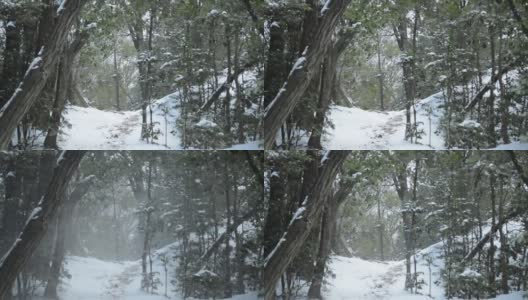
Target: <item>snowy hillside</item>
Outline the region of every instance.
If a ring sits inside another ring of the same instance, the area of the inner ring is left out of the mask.
[[[328,149],[362,149],[360,150],[387,149],[439,149],[443,147],[443,140],[438,131],[440,117],[437,112],[440,111],[438,107],[443,103],[442,99],[441,92],[423,100],[417,106],[417,120],[425,125],[425,135],[421,141],[422,145],[414,144],[404,141],[405,131],[405,110],[385,112],[368,111],[357,108],[349,108],[337,106],[332,106],[329,118],[335,128],[327,128],[328,132],[324,139],[324,147]],[[429,147],[429,136],[431,139],[431,147]],[[431,115],[428,113],[429,107],[432,111]],[[431,122],[428,121],[430,116]]]
[[[333,106],[330,111],[329,119],[334,126],[326,129],[328,133],[324,136],[323,147],[327,149],[334,149],[373,150],[380,149],[403,150],[418,150],[445,149],[443,132],[439,129],[443,111],[444,99],[442,93],[436,93],[416,104],[417,123],[421,124],[418,128],[424,131],[418,145],[404,140],[405,134],[405,110],[384,112],[363,110],[359,108],[349,108],[338,106]],[[511,144],[498,146],[497,149],[504,150],[528,150],[528,142],[515,142]]]
[[[436,283],[441,283],[440,274],[440,267],[443,261],[437,256],[431,267],[432,276],[431,297],[428,296],[429,290],[428,264],[423,259],[419,259],[418,272],[424,272],[423,278],[426,284],[423,291],[423,295],[411,294],[407,292],[403,289],[405,278],[404,261],[388,262],[379,262],[363,260],[359,258],[350,258],[334,256],[330,265],[331,271],[335,274],[335,278],[328,279],[329,283],[326,294],[327,299],[338,300],[377,300],[381,299],[394,300],[399,300],[414,299],[418,300],[437,299],[446,299],[443,295],[443,287]],[[508,295],[500,295],[494,299],[503,300],[523,299],[523,292],[515,292]],[[421,254],[438,255],[438,248],[436,245],[422,251]]]
[[[337,256],[332,257],[329,269],[334,274],[333,278],[327,278],[326,294],[329,300],[351,300],[356,299],[369,300],[382,299],[393,300],[418,299],[422,300],[431,299],[445,300],[443,282],[441,274],[444,263],[442,256],[443,244],[440,242],[417,252],[417,271],[420,275],[419,279],[425,282],[419,294],[412,294],[404,290],[405,278],[405,260],[388,262],[370,261],[355,257],[350,258]],[[522,231],[521,223],[512,222],[507,225],[509,233],[515,236]],[[508,295],[502,295],[495,298],[501,300],[522,299],[523,292],[514,292]],[[486,227],[484,233],[489,231],[490,226]],[[479,274],[470,270],[466,270],[467,273],[471,272]]]
[[[65,113],[65,124],[61,129],[62,133],[59,137],[59,147],[63,149],[80,150],[181,150],[181,144],[180,133],[174,130],[174,125],[180,114],[179,109],[176,104],[178,100],[178,93],[173,93],[153,103],[153,121],[156,130],[160,131],[159,137],[155,144],[150,144],[140,140],[141,132],[141,110],[133,111],[104,111],[91,107],[68,106]],[[242,150],[259,149],[258,141],[245,144],[233,146],[233,149]]]
[[[153,270],[157,275],[160,282],[156,296],[140,290],[141,282],[141,261],[131,261],[117,262],[103,261],[95,258],[71,256],[67,258],[65,269],[72,277],[63,279],[63,283],[59,288],[59,299],[91,300],[154,300],[169,299],[164,296],[165,290],[165,273],[163,265],[160,259],[160,255],[166,255],[170,258],[170,251],[174,245],[169,245],[153,253]],[[167,293],[170,298],[178,300],[184,298],[178,293],[174,292],[174,287],[171,282],[176,266],[173,262],[167,266],[168,272],[168,280]],[[256,294],[237,295],[230,299],[237,300],[251,300],[257,298]],[[36,297],[37,300],[41,298]]]

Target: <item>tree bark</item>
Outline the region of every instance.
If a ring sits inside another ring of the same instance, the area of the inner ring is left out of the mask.
[[[515,152],[512,150],[508,150],[507,152],[509,155],[511,160],[514,165],[514,167],[521,178],[521,179],[526,186],[528,187],[528,176],[524,171],[521,165],[516,156]]]
[[[60,53],[69,33],[72,24],[79,14],[82,7],[87,1],[85,0],[65,0],[64,4],[55,24],[51,35],[46,46],[42,48],[37,56],[29,67],[20,85],[7,103],[0,110],[0,149],[7,149],[11,139],[12,134],[22,119],[36,102],[38,97],[45,86],[49,75],[53,70],[60,57]]]
[[[414,102],[415,94],[415,88],[416,84],[414,76],[414,57],[410,57],[409,49],[408,27],[408,22],[406,14],[404,14],[399,17],[399,22],[397,26],[394,26],[393,30],[400,50],[405,56],[402,60],[403,80],[404,89],[406,100],[405,106],[406,112],[406,121],[405,140],[411,139],[412,142],[413,133],[412,135],[411,107]]]
[[[245,65],[241,67],[236,71],[232,74],[228,76],[227,80],[212,94],[206,102],[200,109],[199,114],[203,114],[206,111],[220,98],[221,94],[227,91],[227,90],[235,80],[237,78],[248,69],[252,68],[254,64],[252,63],[246,63]]]
[[[489,234],[489,243],[490,243],[488,251],[489,270],[488,279],[488,285],[490,288],[490,295],[493,297],[496,297],[495,284],[496,275],[495,270],[495,251],[494,238],[495,234]],[[496,227],[498,231],[503,226],[496,226],[496,205],[495,190],[496,178],[493,170],[490,175],[490,191],[492,218],[492,228]],[[502,222],[499,220],[499,224]]]
[[[522,31],[526,36],[528,39],[528,28],[521,16],[515,5],[513,0],[507,0],[509,6],[512,13],[512,14],[517,22],[518,22],[520,26]]]
[[[60,128],[61,118],[68,99],[67,99],[69,91],[73,82],[72,76],[75,58],[79,53],[86,42],[88,37],[87,33],[78,33],[75,39],[64,51],[59,63],[56,90],[56,95],[53,107],[51,119],[51,124],[44,142],[44,147],[48,149],[58,149],[57,140]]]
[[[268,107],[277,93],[279,92],[281,85],[284,81],[286,74],[285,58],[284,54],[286,41],[285,42],[284,34],[285,30],[282,28],[283,24],[272,17],[270,21],[271,24],[269,28],[269,46],[264,73],[264,108]]]
[[[406,170],[407,164],[403,163],[400,167],[398,174],[393,175],[393,179],[396,190],[398,195],[401,202],[402,210],[402,218],[404,235],[405,247],[406,274],[405,289],[412,289],[411,262],[411,237],[410,233],[411,227],[411,220],[410,215],[407,211],[403,210],[407,201],[408,187]]]
[[[5,196],[2,211],[2,219],[0,241],[0,253],[5,253],[16,239],[16,233],[19,229],[16,219],[20,218],[21,211],[20,207],[22,200],[23,187],[22,183],[24,179],[19,166],[17,166],[18,154],[13,154],[8,161],[4,176]]]
[[[12,247],[4,257],[0,265],[0,277],[3,279],[0,282],[0,298],[6,298],[18,274],[24,267],[38,246],[45,234],[47,230],[49,222],[55,217],[65,197],[63,197],[70,179],[76,171],[85,152],[83,151],[65,151],[61,155],[58,161],[58,165],[54,170],[52,178],[47,190],[38,205],[28,219],[26,224],[21,234]]]
[[[332,184],[335,179],[339,169],[346,159],[350,151],[329,151],[323,159],[317,179],[306,199],[296,212],[291,221],[286,232],[265,260],[263,275],[263,293],[266,300],[274,299],[276,283],[289,265],[301,250],[311,231],[316,220],[320,218],[324,205]]]
[[[473,109],[476,104],[481,101],[486,93],[490,91],[499,79],[507,73],[513,70],[513,64],[509,64],[492,77],[491,81],[477,93],[469,104],[465,107],[465,111],[468,112]]]
[[[320,229],[319,246],[314,273],[308,293],[308,299],[323,299],[321,292],[326,264],[327,259],[330,253],[331,247],[332,226],[331,222],[335,221],[337,210],[337,205],[332,201],[327,201],[323,213]]]
[[[77,204],[88,191],[93,183],[94,176],[88,176],[79,182],[69,197],[60,210],[57,226],[57,235],[55,243],[55,247],[51,263],[50,271],[47,284],[45,290],[44,296],[50,299],[58,299],[57,290],[60,277],[60,272],[66,253],[65,242],[67,235],[67,231],[71,226],[73,218],[73,212]]]
[[[15,90],[19,79],[20,60],[21,24],[18,24],[13,11],[11,16],[7,18],[7,25],[5,28],[5,47],[3,53],[3,70],[0,77],[0,108],[4,106]]]
[[[151,221],[153,211],[152,204],[152,196],[151,192],[152,184],[152,159],[148,165],[147,186],[146,197],[147,195],[146,203],[147,207],[144,208],[144,212],[146,216],[145,221],[143,242],[142,261],[142,284],[141,288],[148,292],[151,287],[151,279],[147,269],[147,259],[150,252],[150,245],[152,237],[151,234],[151,227],[152,219]]]
[[[382,68],[381,49],[382,45],[381,44],[381,36],[378,32],[377,52],[378,72],[377,76],[378,78],[379,83],[379,87],[380,107],[381,111],[385,111],[384,96],[384,76]]]
[[[232,268],[231,267],[231,248],[230,241],[231,233],[225,235],[224,257],[225,261],[224,272],[224,298],[231,298],[233,295],[233,289],[231,281]],[[231,182],[227,162],[225,162],[224,169],[224,180],[226,207],[226,227],[230,227],[232,225],[231,220],[232,220],[231,197],[230,188],[231,190]]]
[[[142,127],[141,138],[143,140],[147,138],[148,122],[147,115],[147,111],[149,99],[149,71],[144,57],[143,56],[148,45],[145,45],[144,22],[140,13],[131,16],[132,20],[128,25],[128,27],[131,37],[133,43],[137,53],[137,64],[139,75],[139,84],[141,92]]]
[[[338,40],[330,45],[322,66],[320,76],[321,76],[320,85],[319,101],[318,106],[314,119],[314,126],[308,144],[308,149],[322,149],[321,141],[324,128],[325,117],[332,101],[332,98],[337,78],[337,63],[340,57],[351,41],[354,35],[353,32],[348,31],[343,33]]]
[[[286,81],[272,102],[267,106],[264,118],[265,128],[265,138],[264,145],[265,149],[271,149],[274,143],[276,134],[297,105],[310,84],[317,70],[323,61],[328,44],[332,38],[332,34],[341,16],[350,2],[350,0],[334,0],[329,3],[329,5],[320,18],[319,25],[316,30],[310,45],[303,51],[303,55],[297,61],[291,71]]]
[[[501,285],[502,293],[509,294],[509,287],[508,283],[509,279],[508,262],[508,253],[510,253],[508,249],[508,243],[507,238],[504,232],[500,226],[499,229],[500,254]],[[499,178],[500,183],[499,187],[500,193],[499,200],[498,215],[498,219],[500,223],[504,215],[504,183],[502,178]]]
[[[468,262],[475,257],[475,255],[479,253],[483,248],[486,243],[490,240],[491,235],[494,235],[500,227],[501,227],[508,221],[522,214],[521,213],[518,209],[517,209],[511,210],[508,214],[492,227],[490,231],[483,236],[482,238],[475,246],[464,258],[463,263],[467,263]]]
[[[263,256],[266,257],[272,252],[276,244],[280,238],[281,232],[284,227],[283,220],[283,214],[287,211],[285,207],[285,191],[280,173],[273,166],[270,170],[269,187],[269,202],[264,229],[263,246]]]
[[[345,201],[355,185],[355,181],[351,180],[343,179],[338,190],[327,200],[323,214],[321,224],[320,243],[313,278],[309,289],[308,296],[311,299],[323,299],[321,290],[322,290],[325,267],[332,248],[332,244],[333,238],[337,229],[337,214],[340,208]]]
[[[264,28],[259,19],[252,5],[251,4],[250,0],[241,0],[245,6],[247,11],[255,25],[258,32],[263,39],[265,39],[265,33]]]

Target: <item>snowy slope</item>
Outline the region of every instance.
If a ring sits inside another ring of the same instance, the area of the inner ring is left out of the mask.
[[[333,129],[328,129],[328,133],[324,138],[324,147],[330,149],[392,149],[397,150],[410,149],[440,149],[444,148],[443,139],[438,129],[441,116],[437,113],[442,110],[438,107],[443,104],[442,94],[438,93],[427,98],[418,103],[416,108],[417,112],[417,122],[424,124],[420,128],[424,130],[424,135],[419,144],[413,144],[404,140],[405,134],[405,110],[385,112],[367,111],[357,108],[346,108],[338,106],[333,106],[329,117],[332,123],[335,125]]]
[[[133,111],[102,111],[92,107],[85,108],[71,105],[67,107],[64,116],[65,121],[61,129],[58,145],[61,149],[77,150],[181,150],[180,132],[173,132],[175,123],[181,113],[176,106],[179,94],[175,93],[153,102],[153,121],[156,130],[160,130],[161,134],[155,144],[150,144],[140,139],[142,122],[141,110]],[[233,146],[233,150],[253,150],[261,148],[259,141]],[[167,120],[167,128],[164,127]]]
[[[446,299],[443,294],[443,288],[434,282],[440,280],[440,268],[442,260],[437,257],[432,266],[432,274],[431,297],[428,296],[429,280],[427,263],[419,258],[418,272],[424,272],[422,277],[427,284],[422,291],[425,295],[412,294],[404,290],[405,274],[404,261],[390,262],[382,262],[368,261],[357,258],[350,258],[334,256],[330,265],[331,271],[335,274],[335,278],[330,278],[325,293],[328,300],[378,300],[382,299],[391,300],[404,300],[409,299],[424,300],[437,299],[442,300]],[[502,300],[506,300],[523,299],[523,292],[515,292],[508,295],[501,295],[493,299]],[[425,250],[421,254],[435,254],[437,251],[434,246]]]
[[[444,99],[442,93],[437,93],[420,101],[416,105],[417,121],[420,125],[418,130],[423,130],[423,134],[418,144],[411,143],[404,140],[405,134],[405,110],[384,112],[368,111],[357,108],[349,108],[338,106],[331,106],[329,118],[334,128],[328,128],[323,140],[323,147],[327,149],[344,150],[375,150],[380,149],[403,150],[418,150],[445,149],[443,133],[439,129],[443,111],[440,106],[444,104]],[[528,150],[528,143],[515,142],[507,145],[501,145],[496,149],[505,150]]]
[[[88,150],[150,150],[173,149],[181,149],[179,134],[171,134],[170,132],[176,119],[179,115],[179,110],[174,108],[178,94],[171,94],[157,101],[153,105],[153,119],[157,129],[161,129],[164,135],[165,116],[162,109],[165,107],[169,109],[167,116],[169,124],[167,139],[167,147],[164,146],[165,136],[161,136],[157,144],[149,144],[140,140],[141,132],[141,110],[121,112],[103,111],[90,107],[85,108],[74,106],[68,106],[64,116],[66,125],[61,128],[62,133],[59,137],[59,147],[63,149],[79,150],[83,149]]]
[[[156,295],[150,294],[140,290],[141,280],[141,261],[110,262],[88,257],[67,257],[65,269],[71,274],[71,278],[64,278],[62,283],[59,287],[59,299],[92,300],[157,300],[168,299],[164,295],[164,273],[163,266],[159,258],[159,254],[166,254],[169,258],[173,245],[169,245],[153,253],[153,271],[158,272],[157,275],[161,282]],[[174,292],[174,287],[171,283],[176,265],[171,262],[168,267],[168,295],[170,299],[179,300],[184,298],[178,293]],[[234,296],[232,300],[252,300],[258,298],[254,292],[249,294]],[[36,300],[41,298],[35,297]]]
[[[354,257],[350,258],[335,256],[331,258],[329,269],[334,274],[333,278],[326,278],[330,282],[326,285],[325,292],[327,299],[338,300],[374,300],[382,299],[393,300],[418,299],[422,300],[431,299],[445,300],[441,273],[444,263],[442,256],[442,243],[438,243],[420,251],[417,255],[417,270],[425,283],[421,291],[422,295],[412,294],[404,290],[405,276],[405,260],[387,262],[369,261]],[[505,300],[522,299],[524,292],[515,292],[511,294],[498,296],[494,299]],[[518,234],[522,227],[521,223],[511,222],[506,226],[511,234]],[[427,257],[431,257],[431,279],[429,279],[429,265]],[[484,227],[484,234],[489,230],[490,226]],[[429,287],[431,287],[431,297],[429,297]]]

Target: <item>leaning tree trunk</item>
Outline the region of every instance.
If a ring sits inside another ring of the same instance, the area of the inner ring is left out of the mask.
[[[85,152],[83,151],[64,151],[58,160],[58,165],[54,170],[51,181],[45,194],[37,206],[29,217],[24,228],[12,247],[4,257],[4,260],[0,264],[0,295],[0,299],[4,299],[10,292],[11,288],[17,277],[39,245],[47,230],[49,222],[55,217],[63,201],[65,192],[70,179],[77,168]]]
[[[60,60],[58,71],[58,78],[56,88],[57,89],[51,118],[51,124],[44,142],[44,147],[50,149],[58,149],[57,140],[60,127],[61,117],[66,105],[68,94],[71,89],[71,85],[73,84],[73,78],[72,78],[74,62],[76,57],[79,53],[86,42],[88,37],[87,33],[81,33],[76,36],[74,41],[66,48]]]
[[[242,217],[238,218],[226,228],[226,231],[219,236],[215,241],[206,251],[200,258],[199,260],[201,263],[199,268],[195,268],[198,270],[202,269],[207,264],[210,257],[220,248],[221,244],[226,242],[227,238],[243,223],[251,219],[257,214],[258,210],[256,207],[244,215]]]
[[[336,220],[337,211],[339,206],[336,202],[331,199],[329,199],[326,204],[322,217],[320,239],[314,275],[308,293],[308,299],[323,299],[321,292],[326,264],[329,255],[331,250],[331,239],[334,227],[332,223]]]
[[[338,189],[327,201],[323,215],[321,226],[320,243],[313,278],[309,289],[308,296],[311,299],[324,299],[321,292],[323,283],[325,267],[334,242],[337,229],[337,215],[340,208],[350,194],[356,182],[354,179],[344,179],[350,177],[354,177],[349,174],[344,174]]]
[[[322,145],[321,141],[324,128],[325,117],[333,99],[336,84],[340,84],[337,81],[337,64],[340,57],[354,37],[354,32],[346,31],[340,35],[339,39],[330,45],[323,63],[320,80],[316,81],[320,82],[319,91],[319,101],[316,113],[314,119],[314,126],[307,146],[311,149],[322,149]]]
[[[275,294],[275,287],[276,283],[292,261],[300,252],[311,231],[316,220],[320,218],[326,200],[339,169],[344,162],[350,151],[329,151],[322,160],[322,165],[319,172],[316,181],[302,206],[298,208],[289,225],[287,230],[274,248],[265,260],[264,268],[262,277],[263,293],[266,300],[270,300],[274,298]]]
[[[61,268],[66,254],[65,241],[67,235],[67,231],[71,226],[73,218],[73,212],[77,204],[88,191],[92,185],[95,178],[96,177],[92,175],[85,178],[78,183],[68,199],[60,210],[57,226],[57,235],[55,243],[55,247],[52,259],[49,276],[44,295],[46,298],[53,299],[58,299],[57,290],[59,282]]]
[[[462,262],[464,264],[468,263],[472,259],[481,251],[483,250],[485,245],[490,240],[491,236],[495,234],[499,229],[501,227],[507,222],[521,215],[520,210],[516,209],[512,209],[509,213],[496,224],[492,226],[490,231],[482,237],[482,238],[474,247],[464,258]]]
[[[290,114],[291,114],[309,86],[318,67],[319,68],[324,58],[327,46],[331,40],[333,32],[340,18],[351,0],[335,0],[330,2],[327,8],[323,11],[311,43],[303,52],[303,56],[298,59],[291,71],[286,81],[274,99],[267,107],[264,119],[265,127],[265,140],[264,145],[266,149],[272,148],[275,140],[275,136]]]
[[[56,22],[53,28],[53,32],[50,37],[46,45],[40,51],[29,67],[21,83],[5,106],[0,109],[0,149],[7,149],[11,140],[11,136],[17,126],[30,109],[35,103],[44,87],[50,74],[53,70],[60,57],[60,53],[67,38],[72,24],[79,14],[86,0],[64,0],[63,8],[60,12]]]

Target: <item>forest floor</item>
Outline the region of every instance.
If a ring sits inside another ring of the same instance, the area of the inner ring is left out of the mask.
[[[140,139],[142,126],[141,117],[141,110],[133,111],[105,111],[90,107],[68,106],[64,116],[64,121],[58,143],[59,148],[73,150],[178,150],[182,149],[180,134],[175,128],[175,124],[180,115],[179,109],[175,105],[179,94],[175,93],[155,101],[152,106],[155,130],[159,130],[158,138],[152,144]],[[259,142],[251,142],[246,144],[236,145],[229,149],[236,150],[254,150],[259,148]]]
[[[160,281],[157,291],[153,294],[146,293],[140,289],[141,283],[141,261],[126,261],[120,262],[104,261],[99,259],[88,257],[79,257],[73,256],[67,257],[65,269],[72,276],[69,278],[63,278],[63,282],[59,287],[59,298],[64,299],[87,300],[157,300],[168,299],[179,300],[184,298],[180,293],[175,291],[176,287],[171,282],[174,278],[174,271],[176,267],[173,263],[168,265],[168,275],[167,294],[169,298],[165,297],[165,286],[164,269],[159,259],[159,255],[164,253],[170,258],[171,244],[157,251],[153,255],[153,270]],[[250,294],[234,296],[231,300],[252,300],[257,299],[256,293],[248,293]],[[34,300],[41,299],[35,296]]]
[[[347,149],[356,150],[379,150],[383,149],[400,150],[428,150],[435,149],[439,150],[446,149],[444,134],[440,128],[444,110],[444,100],[443,93],[439,92],[419,101],[416,105],[416,117],[419,128],[422,132],[421,137],[416,144],[404,140],[405,134],[405,110],[397,111],[368,111],[356,107],[350,108],[338,106],[332,106],[330,112],[329,119],[333,126],[325,129],[326,133],[323,139],[323,148],[329,149],[343,150]],[[514,141],[512,144],[500,145],[495,149],[506,150],[528,150],[528,141]],[[456,126],[463,126],[462,123]]]
[[[417,262],[417,272],[419,276],[419,281],[424,281],[421,288],[416,294],[404,290],[405,282],[405,261],[380,261],[366,260],[355,257],[350,258],[337,256],[332,256],[329,268],[331,274],[325,287],[325,293],[327,299],[338,300],[351,300],[355,299],[370,300],[384,299],[389,300],[397,300],[414,299],[419,300],[434,299],[445,300],[442,272],[444,266],[443,253],[443,244],[440,242],[419,251],[416,256]],[[520,222],[511,222],[505,227],[507,234],[517,235],[523,230]],[[492,299],[503,300],[523,299],[523,292],[513,292],[507,295],[501,295]],[[490,226],[484,226],[484,234],[489,230]]]

